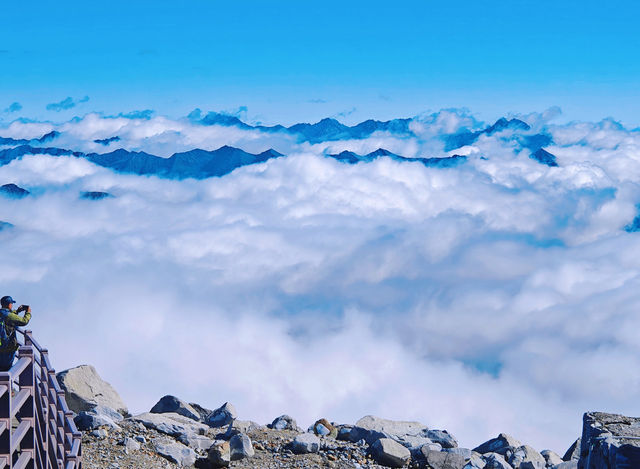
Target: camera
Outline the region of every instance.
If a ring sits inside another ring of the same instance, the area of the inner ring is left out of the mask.
[[[27,311],[29,308],[29,306],[27,305],[22,305],[17,309],[16,313],[17,312]]]

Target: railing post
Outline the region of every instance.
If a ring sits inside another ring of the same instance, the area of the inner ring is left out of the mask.
[[[18,359],[26,358],[31,361],[24,371],[18,376],[18,384],[21,390],[27,389],[31,392],[29,398],[23,405],[16,416],[20,422],[25,421],[29,422],[30,427],[26,435],[22,440],[20,444],[20,449],[22,453],[31,453],[31,459],[25,469],[33,469],[35,462],[35,410],[36,402],[34,364],[34,348],[30,345],[20,347],[18,353]],[[25,335],[25,337],[25,343],[27,340]]]
[[[42,349],[40,353],[41,359],[41,376],[40,383],[41,387],[40,394],[42,412],[40,426],[40,432],[42,439],[42,452],[41,459],[44,465],[44,469],[49,468],[49,444],[50,440],[49,421],[49,380],[48,371],[45,364],[48,362],[48,352],[46,349]]]
[[[0,386],[4,391],[0,398],[0,426],[5,427],[0,435],[0,457],[4,458],[7,466],[11,467],[11,463],[12,459],[11,454],[11,402],[12,384],[11,375],[7,372],[0,372]]]

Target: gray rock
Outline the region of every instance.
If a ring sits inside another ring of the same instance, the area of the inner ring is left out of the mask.
[[[146,438],[144,436],[140,435],[135,435],[134,438],[136,441],[142,444],[146,444]]]
[[[198,420],[202,421],[202,422],[206,421],[206,419],[213,411],[204,407],[203,407],[196,403],[189,403],[190,407],[197,412],[200,418]]]
[[[82,411],[73,419],[78,429],[82,431],[87,431],[103,427],[107,427],[111,429],[119,430],[121,428],[112,419],[105,415]]]
[[[353,427],[352,425],[339,425],[337,428],[337,438],[338,440],[347,441],[351,441],[350,438],[350,434]]]
[[[482,455],[486,464],[483,469],[512,469],[512,466],[507,463],[503,456],[497,453],[486,453]]]
[[[552,466],[552,469],[577,469],[578,467],[578,459],[574,459],[570,461],[566,461],[556,465]]]
[[[423,437],[422,436],[404,435],[405,436],[391,438],[393,439],[407,448],[411,451],[415,450],[419,450],[420,448],[425,447],[431,450],[440,451],[442,448],[440,444],[432,442],[429,438]]]
[[[255,454],[250,438],[244,434],[238,434],[229,439],[230,451],[230,457],[231,461],[234,461],[253,457]]]
[[[290,430],[297,431],[298,427],[296,421],[291,417],[285,414],[278,417],[273,420],[273,421],[268,427],[272,429],[279,430]]]
[[[370,453],[374,460],[380,464],[392,467],[399,468],[408,463],[411,457],[410,451],[406,448],[392,439],[388,438],[381,438],[373,443],[370,447]]]
[[[208,451],[215,441],[204,435],[200,435],[192,433],[182,433],[178,438],[179,441],[189,447],[197,451]]]
[[[94,437],[99,439],[103,439],[107,437],[108,436],[108,432],[104,429],[98,429],[91,431],[89,434]]]
[[[176,463],[180,466],[192,466],[195,462],[197,457],[195,452],[190,448],[180,443],[167,439],[155,439],[153,443],[156,453],[172,462]]]
[[[207,417],[206,422],[210,427],[216,428],[228,425],[234,420],[236,419],[237,415],[235,408],[231,403],[227,402],[215,410]]]
[[[467,460],[471,458],[474,453],[472,450],[465,448],[453,447],[455,448],[444,448],[442,451],[446,452],[451,453],[457,454],[463,457]]]
[[[225,433],[224,438],[228,440],[233,436],[241,433],[245,434],[251,431],[259,430],[265,428],[258,423],[251,421],[247,421],[235,420],[230,423]]]
[[[83,365],[78,367],[73,368],[60,372],[56,376],[61,387],[65,392],[65,397],[68,407],[75,412],[87,411],[96,406],[104,406],[116,410],[124,415],[128,415],[127,407],[120,396],[112,386],[101,378],[93,366],[89,365]]]
[[[291,444],[291,450],[296,454],[302,454],[317,453],[320,448],[320,439],[316,435],[309,433],[304,433],[296,437]]]
[[[384,419],[373,416],[366,416],[357,421],[349,433],[349,441],[354,442],[364,439],[369,445],[373,444],[376,440],[383,438],[390,438],[395,440],[399,440],[406,436],[420,436],[424,437],[429,430],[426,426],[418,422],[396,421]]]
[[[530,446],[526,445],[522,445],[514,449],[511,455],[508,459],[509,464],[516,469],[520,468],[525,463],[531,463],[522,467],[524,469],[544,469],[546,466],[546,460],[539,452]]]
[[[522,446],[520,442],[507,434],[502,433],[497,437],[490,440],[473,449],[476,452],[482,454],[490,453],[494,452],[503,455],[505,454],[507,450],[516,448]]]
[[[543,456],[544,460],[545,458],[546,464],[547,466],[551,466],[559,464],[563,462],[563,459],[556,453],[550,450],[544,450],[539,453]]]
[[[126,454],[130,454],[136,451],[140,450],[141,446],[140,443],[133,439],[134,438],[125,437],[120,443],[125,449]]]
[[[428,438],[434,442],[438,443],[444,448],[457,448],[458,444],[455,438],[449,433],[445,430],[428,430],[425,435]]]
[[[581,440],[581,456],[578,463],[578,469],[598,469],[602,468],[613,469],[640,468],[640,419],[621,415],[596,412],[588,412],[583,415],[583,428]]]
[[[176,397],[171,395],[166,395],[159,400],[150,411],[152,413],[175,413],[197,421],[200,421],[200,415],[192,406]]]
[[[228,441],[216,441],[211,447],[208,452],[208,460],[212,467],[216,468],[223,467],[228,467],[230,463],[230,445]]]
[[[326,436],[334,438],[338,437],[337,436],[337,428],[333,425],[326,419],[323,418],[318,420],[313,424],[311,428],[311,432],[315,433],[317,435],[322,436]]]
[[[466,459],[462,456],[458,454],[450,452],[431,451],[423,449],[421,450],[426,467],[433,469],[462,469],[466,464]]]
[[[521,463],[518,467],[520,469],[546,469],[546,465],[538,461],[526,461]]]
[[[562,459],[565,461],[577,460],[580,458],[581,446],[581,438],[578,438],[569,448],[565,453]]]
[[[130,418],[132,422],[139,422],[148,428],[152,428],[159,432],[178,437],[183,434],[189,433],[199,435],[206,434],[208,427],[191,419],[185,417],[178,414],[170,413],[162,414],[144,413]]]
[[[484,469],[486,465],[485,461],[479,453],[472,452],[471,457],[467,461],[463,469]]]

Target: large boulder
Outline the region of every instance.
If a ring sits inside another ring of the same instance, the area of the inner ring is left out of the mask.
[[[78,430],[87,431],[102,427],[107,427],[111,429],[120,429],[118,422],[121,422],[124,418],[120,413],[110,408],[103,406],[96,406],[91,409],[78,413],[74,419]]]
[[[491,439],[475,448],[472,450],[481,454],[492,453],[496,453],[503,455],[510,450],[512,451],[516,448],[522,446],[521,442],[507,434],[501,433],[498,437]]]
[[[298,427],[296,421],[290,416],[285,414],[275,418],[271,424],[267,425],[269,429],[270,428],[276,430],[289,430],[298,431]]]
[[[483,458],[486,464],[483,469],[512,469],[512,467],[504,458],[501,454],[495,453],[487,453],[483,454]]]
[[[457,441],[448,431],[444,430],[428,430],[425,435],[428,438],[432,441],[440,444],[444,448],[456,448],[458,445]]]
[[[384,419],[369,415],[362,418],[356,422],[349,432],[348,436],[348,440],[352,442],[356,442],[363,439],[370,445],[382,438],[390,438],[400,442],[406,436],[416,436],[425,437],[428,430],[426,426],[418,422],[398,421]]]
[[[326,419],[323,418],[318,420],[313,424],[312,429],[313,433],[320,436],[329,436],[335,438],[337,435],[337,429]]]
[[[422,449],[423,463],[421,467],[433,469],[463,469],[467,463],[466,458],[458,454],[450,452],[432,451],[426,449]]]
[[[568,449],[565,453],[562,459],[564,461],[579,460],[580,456],[581,448],[581,438],[578,438]]]
[[[231,461],[234,461],[253,457],[255,454],[250,438],[244,434],[236,434],[229,440],[230,450],[230,457]]]
[[[309,433],[304,433],[296,437],[291,444],[291,450],[296,454],[302,454],[317,453],[320,448],[320,439],[313,434]]]
[[[411,457],[410,451],[399,443],[389,438],[381,438],[374,442],[370,447],[370,454],[377,463],[391,467],[400,468],[407,464]]]
[[[140,423],[146,427],[171,436],[178,437],[185,434],[205,435],[208,428],[206,425],[196,422],[193,420],[175,413],[158,414],[150,413],[144,413],[130,418],[132,421]]]
[[[152,408],[149,412],[154,413],[176,413],[197,421],[200,421],[200,415],[196,409],[195,409],[189,404],[172,395],[166,395],[159,400]]]
[[[229,466],[231,459],[230,452],[230,443],[227,441],[216,441],[211,447],[208,452],[208,461],[211,466],[215,468],[225,467]]]
[[[184,444],[195,450],[200,451],[207,451],[213,444],[215,441],[205,435],[201,435],[189,432],[181,434],[178,438],[179,441]]]
[[[546,465],[546,460],[539,452],[530,446],[526,445],[522,445],[514,449],[508,459],[509,464],[516,469],[522,468],[523,469],[545,469]]]
[[[264,428],[259,424],[252,421],[235,420],[230,423],[227,429],[222,438],[228,440],[237,434],[245,434],[251,431],[258,430]]]
[[[563,459],[556,453],[550,450],[544,450],[539,453],[542,455],[546,462],[546,466],[549,467],[559,464],[563,462]]]
[[[94,367],[90,365],[82,365],[77,367],[60,372],[56,376],[61,387],[65,392],[65,397],[68,407],[73,411],[77,413],[87,411],[96,406],[102,406],[111,408],[116,410],[124,415],[128,415],[127,407],[115,389],[100,377]]]
[[[153,443],[156,453],[172,462],[185,467],[193,466],[196,460],[196,453],[190,448],[182,444],[166,438],[153,440]]]
[[[578,469],[615,469],[640,468],[640,419],[621,415],[596,412],[588,412],[583,415],[583,430],[581,440],[581,456],[578,463]]]
[[[236,419],[237,415],[235,408],[231,403],[227,402],[215,410],[207,417],[206,422],[210,427],[216,428],[229,425],[232,421]]]

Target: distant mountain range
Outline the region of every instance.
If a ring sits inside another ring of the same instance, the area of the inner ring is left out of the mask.
[[[266,161],[283,155],[271,149],[259,154],[253,154],[234,147],[224,146],[216,150],[210,151],[198,149],[174,154],[169,159],[142,152],[138,152],[120,149],[107,153],[85,153],[52,147],[33,147],[29,145],[22,145],[16,147],[0,150],[0,165],[6,164],[25,155],[44,154],[55,156],[72,156],[86,159],[98,165],[112,169],[119,172],[142,175],[153,175],[176,179],[193,178],[202,179],[214,176],[222,176],[229,173],[239,167]]]
[[[28,154],[66,155],[86,159],[96,164],[123,173],[157,176],[176,179],[193,178],[200,179],[228,174],[238,167],[264,162],[284,155],[272,149],[256,154],[250,153],[235,147],[225,146],[213,151],[198,149],[177,153],[167,159],[147,153],[121,149],[105,153],[86,153],[55,147],[41,146],[59,137],[60,132],[52,131],[39,138],[29,140],[0,137],[0,146],[8,147],[0,150],[0,166]],[[379,130],[402,136],[413,135],[410,125],[412,119],[397,119],[386,121],[368,120],[353,126],[347,126],[334,119],[324,119],[315,124],[300,123],[289,127],[279,126],[250,126],[234,116],[212,112],[203,117],[192,113],[188,118],[203,125],[213,125],[232,126],[247,130],[253,129],[265,132],[286,132],[297,136],[302,140],[316,143],[325,141],[366,138]],[[549,135],[541,133],[531,134],[529,125],[522,120],[501,118],[492,125],[477,131],[463,131],[443,136],[446,151],[450,152],[474,143],[483,136],[490,136],[503,131],[511,131],[499,136],[504,139],[517,141],[520,147],[529,151],[529,157],[547,166],[557,166],[556,156],[542,148],[553,143]],[[464,163],[468,157],[459,155],[437,158],[428,157],[408,158],[381,148],[364,156],[348,151],[325,156],[350,164],[372,161],[380,157],[386,157],[403,162],[419,162],[427,167],[448,168]],[[106,146],[121,140],[120,136],[114,135],[93,142]]]
[[[270,133],[281,132],[297,135],[301,141],[307,141],[314,144],[326,141],[331,141],[351,139],[362,139],[368,137],[377,131],[387,131],[395,134],[412,135],[409,126],[412,119],[396,119],[388,121],[367,120],[354,126],[347,126],[332,118],[326,118],[314,124],[300,123],[287,127],[281,125],[271,126],[252,126],[243,122],[237,117],[214,112],[210,112],[202,118],[196,118],[192,117],[192,121],[205,125],[212,125],[231,126],[246,130],[257,130]]]
[[[23,145],[30,144],[35,145],[48,142],[53,140],[58,137],[60,133],[56,131],[52,131],[39,138],[27,140],[28,139],[19,139],[0,137],[0,145]]]
[[[361,162],[370,162],[380,157],[388,157],[394,160],[404,162],[419,162],[428,167],[448,168],[453,167],[465,162],[467,158],[466,156],[456,155],[439,158],[409,158],[398,155],[381,148],[365,155],[359,155],[350,151],[344,151],[338,154],[330,154],[326,156],[348,163],[353,164]]]

